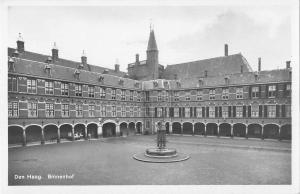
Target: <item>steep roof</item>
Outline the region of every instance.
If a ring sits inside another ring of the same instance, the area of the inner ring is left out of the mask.
[[[177,79],[181,79],[195,77],[205,77],[205,70],[208,76],[218,76],[226,74],[239,73],[241,72],[241,65],[244,72],[252,72],[252,70],[245,58],[239,53],[237,54],[213,58],[178,64],[171,65],[167,65],[164,73],[163,78],[168,79],[175,79],[175,74],[177,75]]]
[[[114,69],[110,69],[102,67],[89,64],[88,64],[82,68],[85,69],[83,70],[95,72],[102,73],[106,70],[108,70],[108,73],[106,74],[114,75],[120,77],[126,76],[124,75],[127,73],[120,71],[115,71]],[[41,62],[45,62],[49,55],[45,55],[32,52],[28,51],[24,51],[26,52],[20,54],[20,58],[34,61]],[[53,62],[54,64],[67,67],[73,68],[77,68],[81,63],[82,62],[77,62],[65,59],[59,58],[58,60]],[[13,52],[15,52],[16,49],[12,48],[8,48],[8,56],[12,56]]]
[[[153,30],[150,31],[150,35],[149,37],[147,51],[156,51],[158,50],[155,37],[154,32]]]
[[[102,85],[119,87],[120,88],[138,89],[142,88],[140,83],[138,88],[135,84],[140,82],[130,79],[118,77],[113,75],[97,73],[98,72],[92,72],[84,70],[79,70],[80,74],[79,75],[79,80],[75,78],[74,73],[77,68],[72,68],[64,66],[54,64],[50,64],[51,70],[51,78],[45,71],[45,66],[47,63],[33,61],[19,58],[15,60],[15,69],[14,73],[16,73],[31,76],[39,77],[47,79],[55,79],[64,81],[77,82],[82,82],[87,84]],[[99,78],[101,76],[105,79],[100,83]],[[119,84],[121,79],[124,81],[122,85]]]

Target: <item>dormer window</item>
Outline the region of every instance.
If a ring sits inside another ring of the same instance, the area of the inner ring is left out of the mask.
[[[199,87],[204,85],[203,79],[199,79],[198,81],[198,85]]]
[[[81,62],[78,66],[78,69],[83,69],[84,67],[84,66]]]
[[[254,75],[255,79],[255,81],[258,81],[259,77],[257,71]]]
[[[107,70],[106,68],[103,72],[103,74],[108,74],[109,72],[108,68]]]
[[[229,77],[225,77],[224,80],[225,78],[225,84],[228,85],[229,83]]]
[[[119,80],[119,85],[123,85],[124,84],[124,80],[122,79]]]
[[[48,64],[46,64],[44,69],[45,73],[49,76],[51,76],[51,66]]]
[[[15,63],[13,59],[10,57],[9,56],[8,65],[8,69],[10,72],[14,72],[15,70],[15,64],[13,63]]]
[[[13,52],[13,57],[18,57],[19,55],[19,53],[17,49]]]
[[[169,82],[165,81],[164,83],[164,87],[167,88],[169,88]]]
[[[79,79],[80,72],[77,68],[74,73],[74,77],[77,79]]]
[[[103,82],[104,80],[104,76],[99,76],[98,80],[100,81],[98,82]]]
[[[157,81],[153,81],[153,85],[155,88],[158,87],[158,82]]]
[[[177,81],[176,83],[178,89],[179,87],[180,89],[181,85],[180,81]]]
[[[139,82],[135,82],[134,86],[137,88],[139,88],[140,85]]]
[[[46,61],[48,64],[51,63],[52,59],[49,55]]]

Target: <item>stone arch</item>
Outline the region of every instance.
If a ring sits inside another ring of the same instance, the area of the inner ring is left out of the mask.
[[[139,134],[143,133],[142,132],[142,121],[141,123],[140,121],[136,123],[136,132]]]
[[[58,126],[55,124],[48,124],[44,126],[44,133],[45,141],[55,141],[59,142],[58,131]]]
[[[172,133],[175,134],[181,134],[181,123],[177,122],[173,122],[172,125],[172,131],[173,129]]]
[[[246,135],[246,125],[242,123],[235,123],[233,126],[233,136],[240,137],[245,137]]]
[[[26,136],[26,143],[31,142],[38,142],[42,141],[42,127],[40,125],[32,124],[34,125],[30,125],[25,128]]]
[[[231,135],[231,125],[228,123],[221,123],[219,126],[219,135],[222,136],[230,137]]]
[[[111,122],[107,122],[105,123],[104,123],[102,128],[103,132],[102,135],[103,133],[103,137],[112,137],[116,136],[116,124]]]
[[[206,128],[206,132],[207,130],[206,134],[209,136],[217,136],[218,134],[218,128],[217,130],[218,126],[216,123],[207,123]]]
[[[189,122],[184,122],[183,125],[183,134],[193,134],[193,124]]]
[[[200,122],[196,123],[195,122],[194,129],[194,134],[199,135],[205,135],[205,124],[203,123],[198,123]]]
[[[280,138],[282,139],[291,140],[292,132],[291,128],[291,124],[286,124],[282,126],[281,127],[280,134]]]
[[[97,123],[89,123],[87,126],[87,131],[88,137],[93,138],[98,138],[98,127]]]
[[[74,125],[74,134],[77,134],[81,137],[86,137],[85,130],[85,126],[86,128],[85,124],[81,123],[78,123]]]
[[[260,124],[252,123],[254,124],[249,124],[248,127],[248,137],[261,138],[262,134],[262,126]]]
[[[134,135],[135,133],[135,123],[134,122],[130,122],[128,125],[128,131],[129,135]]]
[[[263,137],[269,139],[275,139],[279,138],[279,126],[276,124],[267,124],[262,128],[264,128],[263,133]]]
[[[18,125],[12,125],[8,126],[8,144],[21,144],[25,145],[26,144],[26,140],[23,137],[23,127]]]
[[[72,140],[73,138],[73,126],[71,124],[65,123],[66,124],[61,124],[59,128],[60,132],[60,138],[63,139],[67,139]]]
[[[128,124],[126,122],[122,122],[121,124],[120,122],[120,136],[128,136]]]

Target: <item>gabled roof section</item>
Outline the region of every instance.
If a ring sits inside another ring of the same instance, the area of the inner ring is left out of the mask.
[[[177,79],[181,79],[195,77],[205,77],[205,71],[207,71],[207,76],[222,76],[220,75],[239,73],[241,72],[241,65],[244,72],[252,72],[252,70],[246,59],[242,56],[241,52],[237,54],[213,58],[190,62],[171,65],[167,65],[164,73],[163,78],[168,79],[175,79],[175,75],[177,75]]]
[[[83,67],[83,70],[95,72],[99,73],[103,73],[105,71],[103,70],[108,70],[108,74],[120,77],[124,77],[126,73],[121,71],[116,72],[114,69],[110,69],[102,67],[89,64],[87,64],[87,65]],[[26,52],[21,53],[19,57],[23,59],[40,62],[45,62],[49,56],[50,55],[45,55],[32,52],[28,51],[24,51]],[[77,68],[81,63],[82,62],[77,62],[65,59],[59,58],[59,59],[53,62],[54,64],[71,68]],[[12,56],[13,52],[17,49],[12,48],[8,48],[8,56]]]
[[[156,51],[158,50],[155,37],[154,32],[153,30],[150,31],[150,35],[149,37],[147,51]]]

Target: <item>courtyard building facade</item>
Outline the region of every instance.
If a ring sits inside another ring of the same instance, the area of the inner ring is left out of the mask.
[[[75,140],[77,133],[86,139],[91,138],[126,136],[134,134],[151,134],[156,133],[156,126],[159,121],[165,119],[167,134],[182,134],[206,136],[256,138],[291,139],[291,82],[292,70],[290,66],[290,61],[286,61],[286,68],[266,71],[261,71],[261,58],[258,59],[258,71],[254,71],[241,53],[229,55],[226,43],[224,56],[179,64],[169,65],[165,67],[159,63],[159,53],[153,30],[150,30],[146,60],[139,60],[139,53],[135,57],[135,62],[128,64],[128,72],[121,72],[119,64],[115,64],[113,70],[89,64],[85,53],[83,52],[79,62],[67,60],[60,57],[58,49],[54,43],[51,56],[35,53],[25,50],[25,43],[20,35],[17,44],[17,48],[8,48],[8,144],[25,144],[32,142],[39,142],[43,144],[47,141]]]

